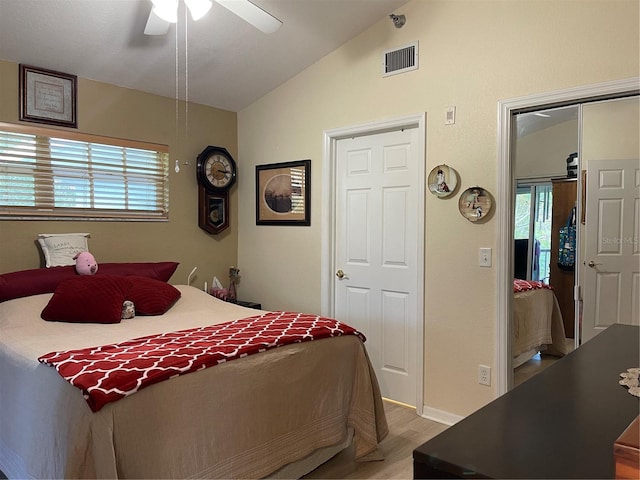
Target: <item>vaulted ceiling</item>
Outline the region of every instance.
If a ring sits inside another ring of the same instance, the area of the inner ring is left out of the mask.
[[[206,16],[197,22],[188,17],[181,1],[177,24],[171,26],[166,36],[148,36],[143,33],[152,5],[151,0],[0,0],[0,59],[76,75],[81,77],[174,98],[179,98],[232,111],[239,111],[372,25],[392,13],[402,14],[401,8],[408,0],[251,0],[284,23],[275,33],[264,34],[216,2]]]

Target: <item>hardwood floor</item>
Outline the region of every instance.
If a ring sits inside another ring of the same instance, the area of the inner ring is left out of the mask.
[[[389,435],[379,444],[379,450],[385,458],[381,461],[361,462],[354,462],[352,448],[347,449],[302,478],[314,479],[413,479],[413,462],[412,455],[413,449],[445,430],[447,426],[418,416],[413,409],[384,400],[385,411],[389,428]]]
[[[514,386],[518,386],[523,382],[552,365],[561,358],[549,355],[538,353],[529,360],[514,370]],[[568,351],[572,351],[574,340],[572,339],[565,339]]]

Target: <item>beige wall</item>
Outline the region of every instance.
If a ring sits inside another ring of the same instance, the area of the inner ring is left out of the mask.
[[[177,261],[182,264],[172,278],[171,283],[184,284],[191,269],[198,265],[197,278],[192,278],[192,285],[202,287],[205,280],[210,283],[214,274],[227,283],[228,267],[237,261],[237,212],[238,196],[236,187],[231,192],[231,227],[217,236],[211,236],[198,228],[195,158],[208,145],[225,146],[237,160],[237,121],[235,113],[193,104],[189,105],[188,133],[183,126],[184,104],[179,105],[180,129],[176,130],[176,105],[174,100],[80,78],[78,82],[78,131],[106,136],[131,139],[170,145],[170,210],[168,222],[0,221],[0,273],[41,266],[39,250],[34,242],[38,233],[91,232],[89,247],[99,262],[140,261]],[[0,121],[18,123],[18,64],[0,60]],[[179,175],[173,171],[176,158],[191,165],[182,165]]]
[[[640,155],[639,133],[640,127],[640,119],[639,96],[631,98],[600,102],[583,105],[582,124],[583,131],[582,152],[582,168],[586,170],[589,160],[629,160],[638,159]]]
[[[579,127],[577,118],[518,138],[516,143],[514,160],[515,170],[515,178],[519,179],[535,177],[554,177],[567,176],[567,166],[566,159],[571,153],[578,152],[579,140]]]
[[[242,297],[261,302],[267,308],[321,312],[320,274],[321,270],[322,136],[324,130],[427,111],[426,171],[443,162],[458,170],[461,189],[478,184],[495,195],[497,182],[497,102],[501,100],[639,75],[638,1],[450,1],[413,0],[394,13],[406,14],[407,24],[399,30],[386,18],[238,114],[239,154],[242,158],[239,215],[239,262],[243,277]],[[459,415],[468,414],[494,398],[494,390],[477,384],[477,364],[495,366],[497,306],[496,269],[478,268],[478,247],[493,247],[495,262],[500,262],[497,216],[482,224],[473,224],[462,218],[457,209],[457,195],[445,200],[427,194],[426,205],[424,394],[426,406]],[[312,159],[312,227],[268,227],[255,225],[253,165],[308,158]],[[407,44],[419,40],[420,68],[415,72],[381,78],[382,51]],[[450,104],[457,107],[456,125],[444,126],[445,110]]]

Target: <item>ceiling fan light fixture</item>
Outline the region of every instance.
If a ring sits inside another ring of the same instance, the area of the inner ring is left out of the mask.
[[[196,21],[200,19],[206,15],[211,8],[212,4],[211,0],[184,0],[188,8],[190,13],[193,20]]]
[[[272,33],[278,30],[282,25],[281,21],[249,0],[215,0],[215,1],[264,33]],[[147,35],[165,35],[168,31],[171,24],[177,24],[179,0],[150,0],[153,5],[146,24],[144,32]],[[212,8],[212,0],[183,0],[194,21],[201,19]]]
[[[164,20],[170,23],[177,23],[178,0],[152,0],[153,6],[153,13],[163,20]]]

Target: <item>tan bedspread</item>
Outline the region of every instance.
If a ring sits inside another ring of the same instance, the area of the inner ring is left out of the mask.
[[[562,356],[568,353],[566,345],[564,326],[561,312],[555,295],[552,290],[546,288],[526,291],[514,294],[514,321],[513,330],[512,353],[515,363],[522,363],[518,360],[520,356],[540,347],[547,353],[558,356]]]
[[[355,336],[338,337],[283,347],[175,378],[149,387],[92,413],[78,389],[65,382],[54,369],[38,363],[36,357],[51,351],[99,345],[164,331],[190,328],[254,315],[256,311],[220,301],[192,287],[178,286],[183,296],[168,313],[160,317],[138,317],[113,325],[54,323],[40,320],[39,315],[51,294],[0,302],[0,467],[8,476],[50,478],[261,478],[291,462],[299,460],[318,448],[338,443],[347,437],[349,427],[353,428],[356,456],[361,457],[375,450],[378,442],[387,435],[387,426],[377,383],[362,342]]]

